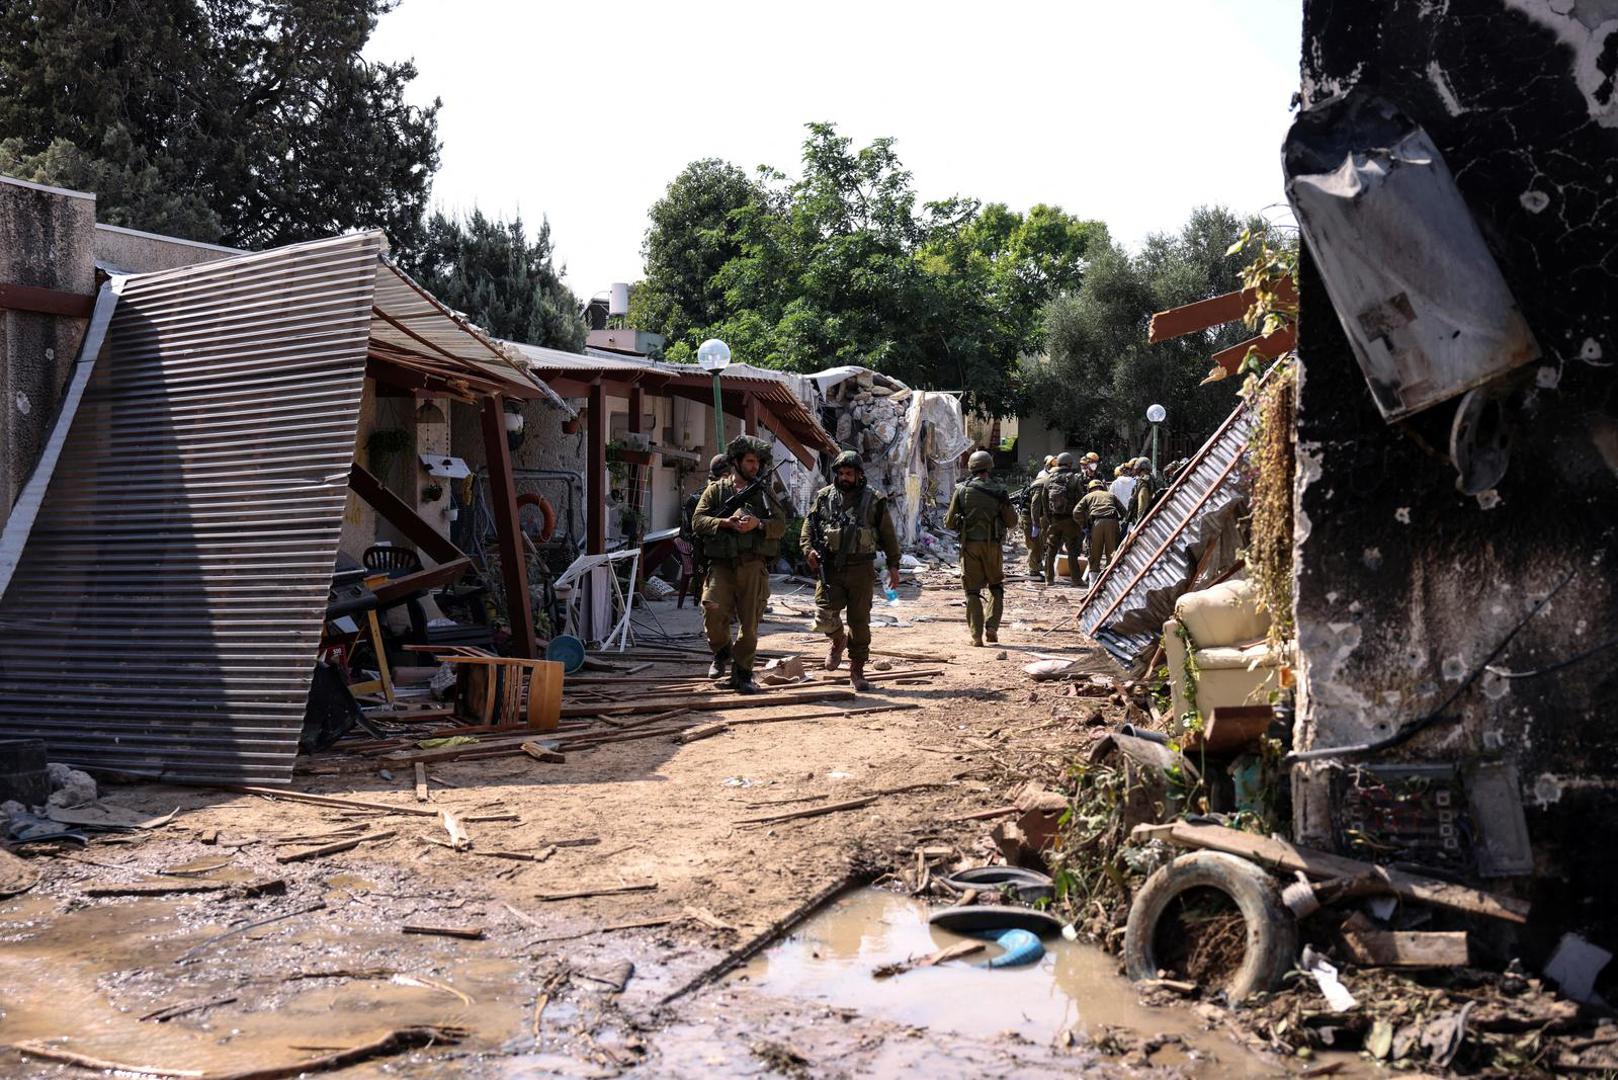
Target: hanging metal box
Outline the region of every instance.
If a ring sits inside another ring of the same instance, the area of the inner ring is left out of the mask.
[[[1390,103],[1370,95],[1351,94],[1338,101],[1304,112],[1290,130],[1284,149],[1287,194],[1336,311],[1384,419],[1391,422],[1452,398],[1540,357],[1539,349],[1442,157],[1427,133]]]

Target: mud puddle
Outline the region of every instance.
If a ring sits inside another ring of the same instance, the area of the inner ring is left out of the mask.
[[[929,927],[927,904],[874,889],[863,889],[844,896],[741,971],[731,985],[748,985],[766,994],[819,1001],[897,1023],[975,1038],[998,1038],[1010,1032],[1037,1045],[1057,1045],[1068,1031],[1081,1046],[1108,1027],[1123,1027],[1144,1036],[1171,1035],[1183,1037],[1187,1050],[1169,1044],[1150,1056],[1153,1066],[1180,1066],[1190,1075],[1221,1080],[1286,1075],[1290,1070],[1202,1029],[1189,1009],[1154,1008],[1141,1004],[1136,989],[1116,971],[1117,960],[1093,946],[1056,939],[1045,941],[1046,955],[1036,964],[1021,968],[993,970],[973,966],[1000,952],[996,946],[965,960],[876,980],[871,972],[879,966],[923,956],[970,938]]]
[[[372,1041],[395,1029],[415,1025],[456,1026],[471,1032],[455,1053],[499,1051],[524,1028],[523,984],[515,964],[481,941],[402,946],[396,930],[360,925],[344,912],[326,910],[245,933],[205,952],[195,963],[175,963],[187,951],[240,922],[243,913],[214,910],[188,901],[144,899],[101,904],[63,912],[58,903],[29,898],[0,904],[0,1044],[37,1039],[81,1055],[151,1068],[219,1072],[298,1061]],[[0,1073],[9,1076],[55,1075],[56,1066],[0,1052]],[[152,1018],[160,1009],[193,1004],[204,1006],[165,1021]],[[370,1075],[370,1065],[350,1075]]]

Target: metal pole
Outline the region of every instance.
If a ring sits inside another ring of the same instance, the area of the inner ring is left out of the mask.
[[[1152,471],[1154,476],[1158,474],[1158,429],[1159,425],[1154,423],[1152,426]]]
[[[716,438],[715,454],[723,454],[725,450],[724,423],[720,377],[721,373],[716,370],[713,377],[715,434]]]

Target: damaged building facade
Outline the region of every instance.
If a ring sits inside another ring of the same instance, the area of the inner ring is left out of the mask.
[[[1532,928],[1578,930],[1607,949],[1618,948],[1605,899],[1618,894],[1612,861],[1594,856],[1589,840],[1618,824],[1618,785],[1609,768],[1618,740],[1608,714],[1617,695],[1618,558],[1618,276],[1611,259],[1618,229],[1618,91],[1610,60],[1618,40],[1609,4],[1525,0],[1343,5],[1311,0],[1305,6],[1302,112],[1288,147],[1289,177],[1306,239],[1300,274],[1295,607],[1301,670],[1294,810],[1299,841],[1329,846],[1353,826],[1338,813],[1345,784],[1369,783],[1412,793],[1403,850],[1461,873],[1511,881],[1535,902]],[[1385,199],[1400,174],[1439,167],[1419,152],[1359,174],[1358,214],[1382,212],[1385,230],[1336,228],[1295,191],[1324,153],[1346,171],[1371,169],[1387,142],[1362,139],[1342,108],[1349,98],[1380,101],[1426,132],[1538,347],[1534,360],[1503,339],[1471,350],[1475,387],[1433,403],[1422,385],[1368,381],[1367,359],[1409,372],[1443,365],[1444,340],[1433,333],[1470,294],[1493,288],[1484,272],[1422,244],[1434,216],[1451,213],[1429,196]],[[1381,252],[1388,273],[1345,283],[1342,268],[1359,251]],[[1423,403],[1389,420],[1385,402],[1403,393]],[[1543,933],[1530,951],[1540,959],[1555,941]],[[1402,273],[1414,285],[1409,295],[1387,285]],[[1357,287],[1368,303],[1344,305]]]

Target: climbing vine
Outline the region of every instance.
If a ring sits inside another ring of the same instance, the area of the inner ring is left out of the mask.
[[[1266,380],[1255,401],[1257,416],[1247,455],[1250,484],[1251,524],[1246,558],[1248,578],[1252,581],[1260,607],[1270,615],[1269,643],[1276,647],[1291,636],[1293,628],[1293,544],[1294,540],[1293,485],[1295,468],[1296,364],[1288,360]]]

